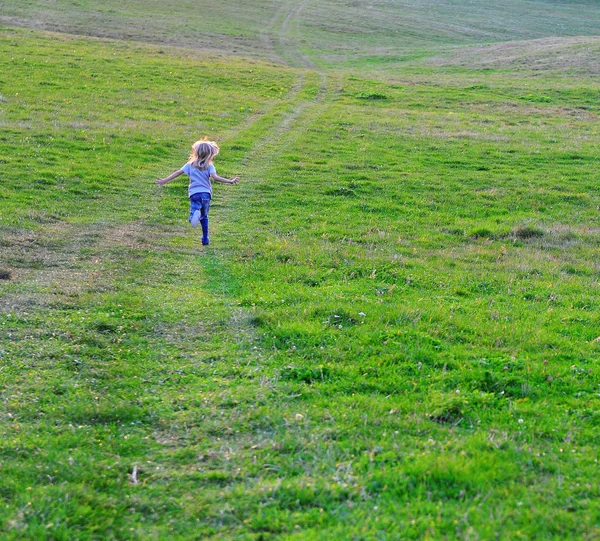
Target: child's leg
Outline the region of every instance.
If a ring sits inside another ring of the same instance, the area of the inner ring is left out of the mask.
[[[200,222],[202,229],[203,234],[202,239],[202,244],[208,245],[209,243],[208,228],[209,224],[208,215],[210,207],[210,203],[211,199],[209,194],[202,194],[206,196],[202,198],[202,203],[200,211],[201,215],[200,218]]]
[[[202,200],[199,194],[193,194],[190,198],[190,210],[189,221],[193,227],[197,227],[200,217],[202,206]],[[195,216],[196,212],[199,214]]]

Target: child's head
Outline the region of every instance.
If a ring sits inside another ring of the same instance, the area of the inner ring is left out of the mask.
[[[214,142],[205,140],[201,140],[195,142],[192,146],[192,152],[188,161],[195,167],[201,169],[206,169],[209,165],[214,157],[219,153],[219,146]]]

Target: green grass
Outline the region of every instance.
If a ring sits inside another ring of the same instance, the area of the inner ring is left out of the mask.
[[[600,536],[597,472],[599,390],[598,295],[598,84],[589,63],[553,69],[500,63],[492,68],[414,61],[398,72],[392,63],[375,76],[371,60],[348,59],[349,70],[317,71],[244,58],[199,55],[196,51],[6,28],[0,32],[0,327],[0,529],[3,539],[589,539]],[[239,186],[216,186],[211,216],[211,246],[204,249],[188,224],[184,182],[180,179],[160,190],[152,182],[184,164],[193,141],[207,134],[223,147],[215,165],[222,176],[242,175]],[[271,22],[278,55],[293,65],[325,64],[307,47],[303,57],[289,42],[305,20],[284,5]],[[552,13],[572,20],[581,5],[561,2]],[[77,6],[57,2],[52,17],[71,16]],[[444,53],[429,41],[429,57]],[[148,42],[166,39],[148,29]],[[113,22],[125,23],[124,14],[116,10]]]
[[[3,0],[0,23],[71,33],[165,44],[272,59],[302,66],[313,64],[330,69],[346,67],[363,69],[367,66],[394,68],[450,50],[453,56],[457,47],[536,39],[568,40],[574,37],[600,36],[600,7],[595,0],[515,0],[466,2],[462,0],[371,0],[367,2],[355,0],[304,0],[295,3],[270,0],[224,0],[220,2],[205,0],[183,0],[177,1],[139,0],[134,2],[78,0]],[[532,50],[527,46],[525,62],[530,62]]]

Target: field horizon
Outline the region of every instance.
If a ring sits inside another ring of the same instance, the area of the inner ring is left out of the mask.
[[[0,326],[0,538],[5,539],[597,539],[600,535],[598,461],[600,321],[598,300],[600,229],[598,184],[600,5],[592,1],[511,0],[507,3],[417,0],[323,1],[121,2],[5,0],[0,7]],[[186,163],[192,142],[207,135],[222,147],[214,163],[220,176],[241,176],[239,186],[214,184],[210,247],[189,224],[184,176],[159,189],[154,182]]]

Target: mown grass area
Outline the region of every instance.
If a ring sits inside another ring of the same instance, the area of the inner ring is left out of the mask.
[[[485,44],[549,38],[559,40],[575,37],[600,36],[600,7],[595,0],[517,0],[465,2],[461,0],[371,0],[367,1],[329,0],[304,0],[297,2],[266,0],[182,0],[178,2],[147,0],[134,2],[78,0],[3,0],[0,23],[61,32],[175,45],[196,49],[266,58],[306,66],[307,59],[324,69],[372,67],[376,69],[403,66],[441,53],[453,56],[456,48],[470,45],[478,48]]]
[[[598,84],[589,78],[571,80],[563,74],[413,67],[390,82],[347,73],[319,74],[235,58],[207,58],[168,49],[4,29],[2,33],[1,167],[0,321],[3,331],[0,371],[0,523],[5,539],[441,539],[596,538],[600,533],[598,499],[598,289]],[[210,248],[204,249],[188,223],[183,181],[158,190],[152,181],[184,163],[192,141],[206,133],[223,144],[215,165],[221,175],[241,174],[240,186],[216,186]]]
[[[154,43],[180,45],[195,49],[210,49],[217,52],[242,53],[260,53],[264,46],[261,39],[265,27],[278,9],[278,3],[272,0],[236,0],[232,2],[201,2],[186,0],[174,3],[151,0],[124,3],[116,0],[106,0],[102,2],[62,0],[47,2],[28,0],[17,2],[7,0],[3,3],[0,22],[12,26],[22,26],[45,30]]]

